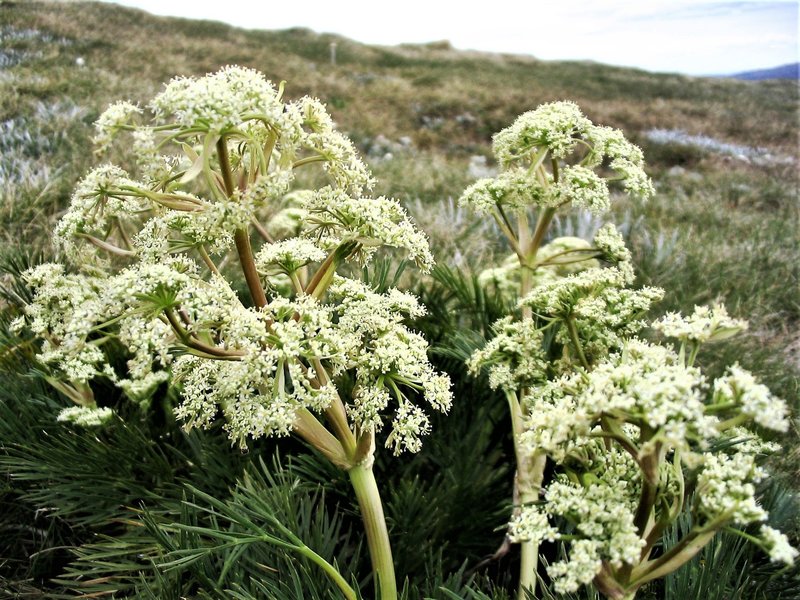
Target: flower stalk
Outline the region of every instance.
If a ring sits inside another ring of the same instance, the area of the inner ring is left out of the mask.
[[[363,521],[372,563],[376,589],[379,593],[376,597],[382,600],[397,600],[397,586],[390,542],[379,491],[373,472],[372,467],[360,464],[349,469],[348,474],[357,498]]]

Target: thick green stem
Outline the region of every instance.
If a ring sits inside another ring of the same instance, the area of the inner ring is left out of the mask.
[[[538,543],[529,540],[521,543],[520,581],[518,591],[518,600],[526,600],[530,596],[535,597],[537,580],[536,575],[538,567]]]
[[[514,447],[517,464],[515,486],[520,505],[530,504],[538,500],[546,458],[543,454],[536,453],[530,457],[520,446],[519,437],[523,429],[523,416],[521,407],[515,393],[507,393],[514,440]],[[538,559],[538,542],[528,540],[520,543],[521,555],[520,571],[518,593],[518,600],[526,600],[529,593],[535,595],[537,579]]]
[[[391,548],[383,509],[377,484],[371,467],[358,465],[348,471],[350,479],[357,497],[365,528],[377,588],[379,592],[377,597],[381,600],[397,600],[397,588]]]
[[[540,453],[536,453],[532,457],[520,463],[518,459],[517,478],[516,482],[519,492],[519,498],[522,505],[538,502],[546,459],[546,455]],[[527,600],[529,594],[536,598],[536,592],[539,543],[528,540],[520,544],[521,552],[520,573],[518,593],[518,600]]]

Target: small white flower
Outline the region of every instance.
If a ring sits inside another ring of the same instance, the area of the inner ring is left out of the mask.
[[[770,558],[774,562],[782,562],[788,565],[793,564],[798,555],[798,551],[791,546],[786,535],[779,531],[766,525],[762,525],[760,531],[760,535],[767,548]]]
[[[57,421],[71,423],[78,426],[87,428],[98,427],[103,425],[113,418],[114,412],[108,407],[101,408],[95,407],[74,406],[62,410],[57,417]]]
[[[615,226],[611,224],[606,224],[598,230],[593,239],[594,244],[598,249],[602,251],[605,259],[614,263],[621,262],[627,262],[631,260],[631,255],[630,250],[626,247],[624,239]]]
[[[735,523],[742,525],[765,520],[768,514],[758,503],[755,496],[755,486],[765,475],[764,471],[755,465],[754,456],[740,452],[733,455],[707,453],[704,458],[704,467],[698,477],[697,488],[699,510],[708,521],[719,519],[728,519]]]
[[[133,116],[142,114],[142,109],[136,105],[126,101],[120,101],[110,105],[100,116],[95,123],[96,134],[93,140],[94,144],[101,150],[106,148],[112,141],[119,129],[129,124]]]
[[[432,267],[434,262],[426,236],[414,224],[406,211],[397,201],[383,197],[375,198],[354,198],[338,190],[328,187],[321,190],[311,198],[307,199],[303,207],[308,211],[309,235],[315,235],[320,239],[329,239],[332,245],[345,240],[356,240],[364,246],[367,253],[382,245],[407,250],[410,259],[416,262],[420,269],[427,273]]]
[[[399,455],[404,451],[415,453],[421,449],[421,442],[420,438],[430,432],[430,426],[428,418],[420,408],[410,403],[402,402],[396,412],[392,425],[392,430],[386,441],[386,447],[392,448],[395,455]]]
[[[574,206],[584,208],[595,214],[603,213],[610,208],[610,194],[606,181],[589,168],[580,166],[567,166],[562,171],[558,182],[551,192],[553,199],[550,204],[556,206],[571,202]]]
[[[775,430],[784,432],[788,430],[789,424],[787,417],[788,410],[784,401],[773,396],[766,386],[757,382],[752,374],[735,364],[729,367],[726,374],[714,382],[714,388],[717,399],[732,402],[739,405],[742,413],[751,417],[755,422],[764,427]]]
[[[581,112],[577,105],[571,102],[555,102],[541,105],[537,109],[524,113],[509,127],[496,134],[493,141],[493,152],[501,163],[507,163],[520,158],[533,151],[540,149],[548,149],[555,157],[563,157],[572,152],[577,144],[578,136],[586,132],[592,124]]]
[[[711,307],[707,306],[696,306],[692,315],[684,316],[677,313],[669,313],[653,324],[653,328],[665,335],[683,341],[690,341],[696,343],[725,339],[734,335],[747,328],[746,321],[731,318],[723,305],[717,304]]]
[[[527,173],[526,169],[513,169],[504,172],[493,178],[482,179],[469,186],[462,194],[459,200],[459,206],[470,206],[476,210],[485,213],[493,211],[499,206],[517,210],[530,206],[551,206],[558,202],[538,180]]]
[[[228,66],[215,73],[198,78],[175,77],[152,101],[151,107],[158,118],[167,123],[175,122],[185,128],[211,132],[218,134],[239,126],[247,119],[257,115],[270,123],[279,123],[283,110],[283,105],[278,98],[277,89],[257,71],[237,66]]]

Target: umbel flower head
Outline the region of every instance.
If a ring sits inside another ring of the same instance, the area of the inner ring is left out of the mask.
[[[528,207],[555,208],[567,205],[584,208],[595,213],[603,213],[611,206],[609,183],[620,182],[626,193],[646,199],[654,193],[653,186],[645,172],[643,154],[639,148],[625,139],[621,131],[607,127],[594,125],[574,103],[562,101],[545,104],[520,116],[512,125],[496,134],[493,141],[493,152],[502,170],[496,178],[481,179],[466,189],[460,200],[460,204],[469,205],[482,212],[492,212],[498,209],[517,211]]]
[[[102,151],[121,137],[131,135],[134,167],[129,173],[110,163],[94,169],[78,183],[67,211],[56,227],[56,241],[72,265],[43,264],[25,274],[34,297],[19,325],[41,340],[38,358],[54,380],[63,379],[86,406],[63,417],[76,424],[98,424],[107,419],[107,408],[96,409],[90,385],[97,378],[109,378],[132,399],[148,398],[164,380],[178,387],[182,400],[175,412],[187,427],[207,427],[221,416],[231,440],[243,446],[252,438],[300,431],[308,440],[320,442],[317,415],[343,415],[352,420],[350,436],[370,435],[390,423],[387,444],[396,452],[420,449],[420,437],[430,430],[425,409],[447,411],[451,403],[450,381],[428,363],[426,341],[403,322],[424,312],[414,297],[394,289],[379,293],[358,280],[338,274],[352,259],[364,263],[384,247],[401,251],[427,271],[433,262],[426,238],[396,200],[368,197],[373,179],[351,142],[336,130],[323,104],[311,98],[285,102],[282,90],[254,70],[232,66],[200,78],[176,78],[144,108],[125,102],[112,105],[98,120],[96,140]],[[319,168],[328,182],[316,191],[294,192],[298,170]],[[128,353],[124,370],[110,364],[106,349],[113,339]],[[255,251],[252,230],[263,238]],[[354,458],[331,454],[338,464]]]

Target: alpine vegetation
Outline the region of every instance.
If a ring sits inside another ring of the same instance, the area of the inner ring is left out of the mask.
[[[652,324],[646,316],[651,305],[662,297],[662,289],[636,287],[630,252],[613,224],[603,225],[591,241],[562,237],[543,244],[556,211],[576,207],[600,214],[610,208],[612,187],[645,200],[654,193],[645,171],[642,153],[617,130],[592,124],[573,103],[557,101],[522,115],[508,128],[495,135],[493,149],[502,170],[497,177],[479,180],[465,191],[460,202],[493,217],[515,252],[500,266],[480,274],[482,283],[517,301],[517,311],[494,324],[494,336],[468,360],[471,372],[487,371],[489,385],[505,394],[510,412],[517,463],[516,506],[508,527],[509,540],[522,544],[519,600],[535,592],[539,546],[545,542],[561,544],[562,553],[545,568],[556,593],[569,594],[590,583],[610,599],[631,599],[642,585],[673,572],[692,558],[720,531],[735,532],[761,546],[774,561],[791,563],[797,555],[783,534],[764,524],[756,537],[741,528],[768,519],[755,497],[755,484],[766,475],[757,460],[777,447],[761,439],[751,425],[784,432],[788,427],[786,405],[737,364],[713,381],[694,363],[703,344],[735,335],[747,325],[728,316],[723,306],[697,307],[692,316],[670,314]],[[672,546],[664,548],[663,535],[680,517],[689,515],[692,528]],[[647,331],[654,330],[675,343],[653,343]],[[554,472],[544,479],[547,464]]]
[[[387,530],[372,466],[377,436],[386,429],[383,443],[395,453],[418,451],[430,427],[427,410],[447,412],[451,404],[450,379],[433,368],[427,357],[427,341],[404,322],[425,312],[414,295],[395,289],[380,293],[349,273],[348,263],[366,264],[381,247],[399,250],[426,272],[434,264],[426,239],[396,200],[368,196],[374,180],[347,137],[337,132],[324,106],[317,99],[283,100],[283,85],[275,86],[254,70],[232,66],[202,78],[175,78],[146,107],[124,102],[112,105],[97,121],[95,140],[99,153],[120,142],[130,153],[131,170],[105,163],[88,173],[77,185],[68,210],[56,227],[55,239],[66,260],[63,264],[43,264],[25,273],[34,297],[15,326],[39,339],[37,359],[51,384],[75,403],[58,417],[84,427],[100,426],[115,415],[97,405],[92,384],[103,378],[120,387],[132,402],[145,402],[164,381],[177,388],[182,399],[174,411],[186,428],[207,428],[221,419],[232,443],[242,447],[262,436],[298,435],[348,475],[361,508],[377,586],[382,600],[396,599],[397,589]],[[332,565],[314,557],[348,599],[357,594]],[[300,173],[318,169],[326,182],[317,189],[298,191]],[[109,348],[124,348],[127,364],[109,361]]]

